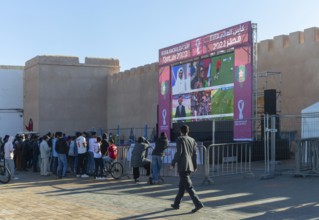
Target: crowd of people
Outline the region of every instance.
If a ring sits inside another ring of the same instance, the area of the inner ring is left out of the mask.
[[[67,136],[63,133],[59,131],[53,134],[49,132],[45,135],[41,137],[35,133],[29,134],[17,134],[16,137],[7,135],[3,139],[0,139],[0,153],[1,159],[5,159],[5,164],[9,169],[13,180],[19,178],[15,175],[15,171],[27,171],[40,172],[40,176],[45,176],[54,175],[58,178],[66,177],[67,172],[74,174],[78,177],[86,178],[92,176],[97,179],[106,179],[103,173],[105,161],[114,161],[117,157],[117,146],[114,145],[114,141],[105,132],[101,137],[97,136],[96,132],[86,133],[88,132],[76,132],[76,136]]]
[[[41,176],[48,176],[53,175],[57,178],[61,178],[66,177],[67,173],[73,174],[77,177],[86,178],[92,176],[97,179],[106,179],[103,172],[105,162],[111,162],[117,158],[117,153],[118,149],[113,140],[105,132],[101,137],[95,132],[76,132],[76,136],[67,136],[63,133],[58,131],[53,134],[49,132],[45,135],[40,137],[37,133],[27,134],[17,134],[15,137],[7,135],[2,139],[0,137],[0,157],[5,160],[5,164],[9,169],[13,180],[19,178],[15,175],[15,171],[28,171],[39,172]],[[139,168],[144,167],[147,171],[146,175],[149,176],[149,183],[154,184],[159,183],[159,175],[165,150],[168,146],[168,140],[166,135],[163,131],[158,139],[157,138],[154,150],[152,152],[152,161],[147,158],[147,154],[150,143],[143,137],[139,137],[132,152],[131,161],[131,166],[133,169],[133,175],[135,182],[139,182]]]
[[[114,161],[117,157],[117,146],[114,145],[114,141],[105,133],[100,137],[94,132],[89,133],[83,132],[77,132],[75,136],[67,136],[58,130],[53,136],[50,132],[40,138],[37,134],[28,135],[20,134],[14,137],[6,135],[3,140],[0,137],[0,147],[1,159],[4,159],[6,165],[9,169],[13,179],[18,179],[15,175],[15,170],[22,171],[27,171],[31,168],[33,172],[40,172],[40,176],[56,175],[56,179],[66,177],[68,171],[75,174],[78,177],[86,178],[92,176],[97,179],[106,179],[103,175],[104,166],[104,162],[109,161]],[[188,192],[195,206],[191,212],[195,212],[204,207],[195,191],[189,175],[197,170],[196,140],[188,136],[189,130],[189,126],[183,125],[181,128],[181,135],[176,142],[176,152],[172,161],[170,169],[173,169],[176,164],[178,165],[178,171],[180,179],[179,185],[179,189],[173,204],[170,206],[174,209],[179,209],[180,204],[185,192]],[[149,176],[149,184],[157,184],[159,181],[159,175],[163,162],[164,152],[168,145],[168,138],[163,131],[155,143],[155,147],[152,152],[152,162],[147,157],[147,151],[151,144],[143,137],[139,137],[132,151],[131,160],[131,165],[135,182],[138,183],[140,175],[139,168],[142,167],[146,169],[146,176]]]

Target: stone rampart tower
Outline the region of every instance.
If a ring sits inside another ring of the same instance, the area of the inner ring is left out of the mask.
[[[48,56],[38,56],[26,62],[24,77],[24,123],[28,124],[29,119],[32,118],[34,130],[38,131],[42,134],[49,131],[55,131],[60,130],[69,134],[74,134],[75,131],[82,130],[80,131],[102,128],[106,128],[107,124],[107,100],[108,96],[107,91],[107,76],[119,72],[119,60],[112,59],[85,58],[85,63],[79,63],[78,57]]]

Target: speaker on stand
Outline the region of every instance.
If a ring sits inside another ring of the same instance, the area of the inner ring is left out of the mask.
[[[277,91],[274,89],[267,89],[269,90],[264,90],[264,114],[275,115],[276,115],[276,130],[277,128],[276,139],[280,138],[279,137],[280,131],[280,122],[279,117],[277,114]],[[264,117],[262,117],[261,120],[261,131],[262,141],[264,138]],[[269,120],[268,124],[270,125],[271,123]]]

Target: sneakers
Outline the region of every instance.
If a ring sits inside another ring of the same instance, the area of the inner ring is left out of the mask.
[[[78,178],[82,176],[79,174],[76,175],[77,179]]]
[[[140,182],[139,179],[135,179],[135,183],[139,183]]]
[[[82,177],[80,178],[86,178],[90,177],[86,174],[84,174],[80,176]]]
[[[105,180],[107,178],[103,177],[97,177],[94,179],[99,180]]]
[[[20,178],[16,177],[12,177],[12,180],[18,180]]]

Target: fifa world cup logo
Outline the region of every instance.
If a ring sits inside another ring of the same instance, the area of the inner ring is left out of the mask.
[[[166,119],[167,111],[168,110],[164,109],[162,111],[163,122],[162,120],[164,126],[165,124],[166,126]]]
[[[239,120],[242,120],[243,119],[243,115],[244,103],[245,105],[244,100],[239,100],[237,104],[237,105],[239,112]]]

